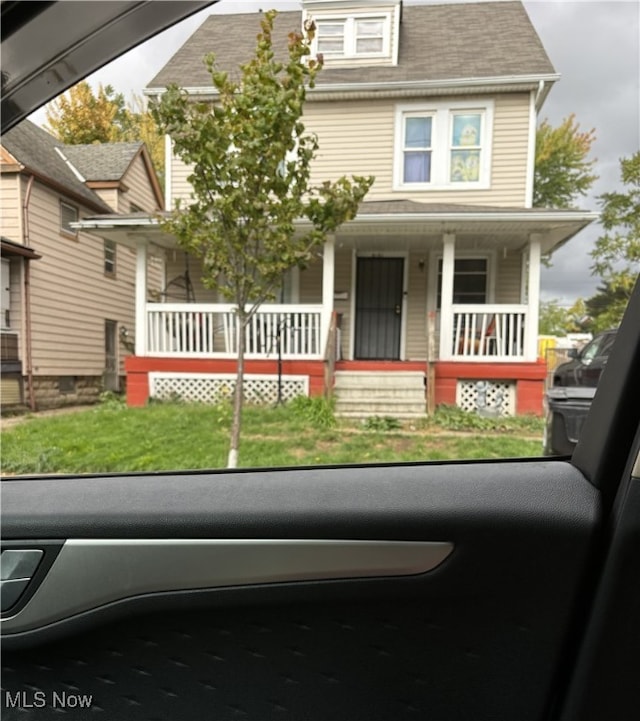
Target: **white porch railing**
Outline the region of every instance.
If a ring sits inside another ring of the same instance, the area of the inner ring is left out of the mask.
[[[526,356],[528,325],[527,327],[528,305],[479,305],[453,304],[452,309],[452,322],[449,329],[443,329],[442,337],[441,358],[455,360],[480,361],[517,361],[530,360]]]
[[[237,358],[238,325],[234,305],[224,304],[146,303],[147,334],[146,355],[160,357],[188,357]],[[247,359],[277,358],[279,353],[283,359],[321,359],[323,350],[321,332],[322,305],[276,304],[265,304],[254,314],[245,330],[245,355]]]

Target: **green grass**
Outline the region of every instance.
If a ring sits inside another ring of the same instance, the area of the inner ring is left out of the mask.
[[[303,399],[284,407],[272,408],[245,407],[240,454],[240,466],[255,467],[428,460],[493,458],[536,456],[541,454],[542,423],[540,419],[484,419],[452,409],[441,409],[428,420],[400,424],[389,419],[370,420],[365,423],[336,421],[329,405],[321,399]],[[2,469],[5,474],[119,472],[219,468],[226,464],[231,413],[229,407],[174,403],[154,403],[142,408],[127,408],[119,402],[111,399],[104,404],[81,412],[44,418],[35,416],[2,433]]]

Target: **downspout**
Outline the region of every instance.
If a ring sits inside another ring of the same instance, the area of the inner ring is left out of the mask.
[[[24,309],[25,321],[25,351],[26,373],[28,381],[29,391],[29,406],[31,411],[36,411],[36,406],[33,382],[32,346],[31,331],[30,281],[30,259],[24,258],[24,293],[25,305]],[[35,175],[31,175],[28,180],[27,189],[23,206],[23,240],[25,247],[29,247],[29,225],[28,208]]]

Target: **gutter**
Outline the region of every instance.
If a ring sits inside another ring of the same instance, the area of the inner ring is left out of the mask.
[[[33,376],[31,324],[30,285],[30,262],[28,258],[23,259],[24,277],[24,300],[25,330],[25,354],[26,372],[29,390],[29,406],[31,411],[35,411],[36,407],[35,394],[33,384]],[[25,247],[30,247],[29,228],[29,206],[33,184],[35,178],[33,174],[29,178],[23,208],[23,239]]]
[[[474,212],[442,213],[399,213],[359,214],[349,222],[380,223],[387,223],[400,220],[407,221],[441,221],[445,222],[468,221],[476,222],[481,221],[496,221],[507,220],[523,222],[549,220],[559,222],[596,221],[601,217],[599,213],[591,211],[542,211],[538,212],[534,211],[490,212],[478,213]],[[142,217],[138,218],[88,219],[71,224],[76,230],[127,227],[146,227],[159,225],[160,221],[155,217]],[[295,222],[304,226],[310,222],[304,219],[300,219]]]
[[[523,86],[523,90],[541,86],[550,88],[551,84],[559,79],[561,75],[557,74],[545,74],[484,77],[432,80],[409,80],[378,82],[349,82],[318,85],[309,91],[310,98],[317,96],[323,97],[341,93],[374,93],[379,95],[396,92],[419,92],[441,90],[450,90],[454,91],[495,86],[505,88]],[[217,97],[218,93],[214,86],[188,86],[183,88],[189,95]],[[161,96],[167,88],[160,87],[143,88],[143,94],[147,96]]]

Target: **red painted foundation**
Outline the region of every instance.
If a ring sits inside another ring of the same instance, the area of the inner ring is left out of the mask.
[[[445,404],[454,405],[456,401],[456,389],[458,380],[493,380],[516,381],[516,411],[518,415],[527,414],[542,415],[543,407],[544,385],[547,373],[547,368],[543,359],[533,363],[471,363],[437,362],[435,370],[436,380],[436,404]]]
[[[533,363],[482,363],[436,362],[435,367],[436,388],[435,393],[436,404],[455,405],[457,380],[516,380],[516,410],[518,414],[542,415],[544,388],[547,369],[543,360]],[[236,373],[236,361],[215,359],[167,359],[130,356],[125,361],[127,376],[127,405],[132,406],[141,406],[147,403],[149,396],[149,372],[210,373]],[[426,373],[427,365],[425,361],[338,361],[336,365],[336,371],[365,371],[380,372],[417,371]],[[324,377],[325,367],[323,361],[282,361],[282,371],[283,375],[304,375],[309,377],[310,395],[321,395],[324,391]],[[245,373],[277,375],[277,362],[273,360],[246,360]]]
[[[236,373],[236,361],[223,359],[189,359],[157,358],[130,356],[124,361],[127,375],[127,406],[142,406],[147,403],[149,396],[149,384],[148,373],[153,372],[208,373]],[[324,391],[324,363],[320,361],[282,361],[282,375],[302,375],[309,376],[309,387],[310,395],[321,395]],[[277,360],[245,360],[245,374],[263,374],[276,375],[278,371]]]

